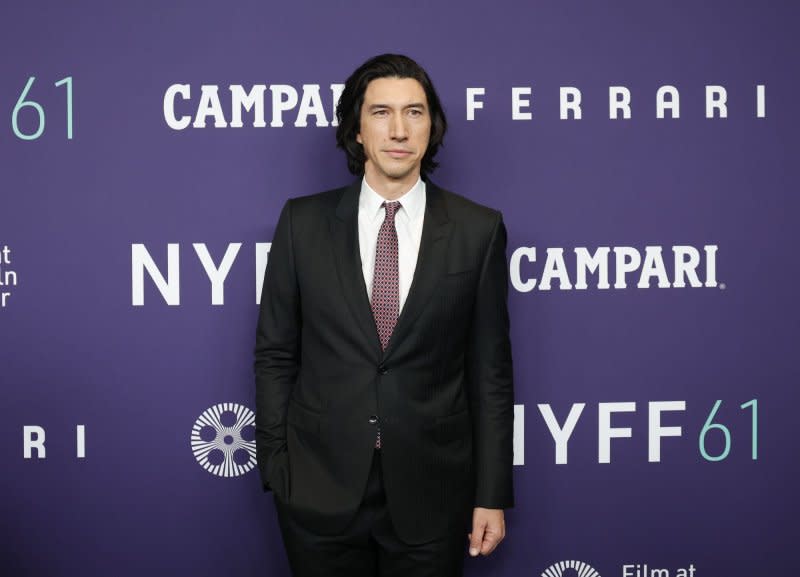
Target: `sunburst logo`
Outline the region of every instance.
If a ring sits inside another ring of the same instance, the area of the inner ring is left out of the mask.
[[[256,461],[254,414],[249,408],[235,403],[220,403],[205,410],[195,422],[191,434],[191,447],[197,462],[208,472],[221,477],[234,477],[242,475],[254,468]]]
[[[556,562],[541,573],[541,577],[557,577],[577,575],[579,577],[601,577],[599,573],[592,567],[584,562],[573,560]],[[571,570],[570,569],[574,570],[574,574]]]

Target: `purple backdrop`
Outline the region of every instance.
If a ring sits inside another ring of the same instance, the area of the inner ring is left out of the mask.
[[[430,71],[452,124],[434,181],[503,212],[509,233],[512,328],[517,398],[516,508],[508,513],[508,538],[491,558],[467,562],[467,575],[538,576],[560,561],[577,560],[574,569],[552,569],[550,575],[575,575],[582,562],[604,577],[742,576],[792,572],[796,530],[798,464],[792,416],[798,402],[797,213],[797,6],[789,2],[509,2],[496,5],[471,1],[434,3],[316,2],[24,3],[0,7],[0,381],[4,397],[0,410],[0,574],[20,576],[288,575],[271,499],[262,493],[248,453],[247,411],[253,408],[252,354],[256,314],[256,281],[283,200],[350,182],[331,126],[295,126],[301,103],[283,113],[284,127],[274,126],[273,98],[285,84],[315,111],[310,85],[318,85],[325,118],[331,121],[332,88],[369,56],[386,51],[407,52]],[[230,85],[240,85],[263,104],[266,127],[254,126],[256,110],[242,111],[242,127],[234,127]],[[204,471],[192,451],[218,464],[225,453],[205,445],[231,435],[238,470]],[[671,85],[679,92],[679,118],[657,118],[658,90]],[[611,87],[627,87],[631,118],[610,119],[609,105]],[[726,118],[707,118],[707,101],[717,85],[726,88]],[[561,94],[580,89],[581,118],[561,119]],[[200,257],[206,249],[224,284],[212,305],[212,285]],[[170,128],[184,116],[196,123],[199,109],[210,111],[204,127]],[[223,402],[240,412],[209,417],[193,428],[204,412]],[[226,275],[220,265],[231,243],[242,243]],[[575,288],[588,256],[598,268],[587,273],[587,289]],[[675,253],[696,273],[676,274]],[[219,109],[212,95],[202,97],[203,86],[219,86]],[[190,96],[168,96],[175,85],[189,85]],[[468,88],[479,90],[471,121]],[[610,288],[599,288],[606,261]],[[168,244],[178,256],[169,269]],[[213,127],[215,109],[226,127]],[[568,414],[578,418],[568,436]]]

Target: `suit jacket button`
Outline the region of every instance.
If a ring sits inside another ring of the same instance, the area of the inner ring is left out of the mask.
[[[378,417],[374,415],[371,415],[368,420],[369,424],[373,425],[377,424],[378,420]]]
[[[387,374],[389,370],[385,365],[381,364],[378,366],[378,370],[379,374],[383,375]]]

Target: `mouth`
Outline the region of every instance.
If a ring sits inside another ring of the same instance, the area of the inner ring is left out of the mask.
[[[412,151],[401,149],[388,149],[384,151],[392,158],[397,159],[403,159],[407,158],[412,155]]]

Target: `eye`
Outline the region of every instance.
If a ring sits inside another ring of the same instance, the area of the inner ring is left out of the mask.
[[[418,117],[422,116],[423,112],[419,109],[410,109],[409,112],[410,116],[414,117]]]
[[[373,112],[373,115],[377,116],[382,117],[386,116],[388,113],[388,111],[384,109],[378,109]]]

